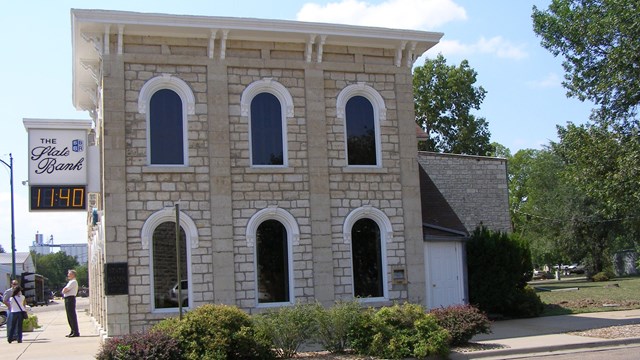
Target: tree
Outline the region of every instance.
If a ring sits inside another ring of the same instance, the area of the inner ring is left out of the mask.
[[[582,100],[590,100],[599,106],[603,118],[620,120],[635,117],[640,100],[640,35],[640,3],[636,0],[553,0],[548,10],[540,10],[534,6],[532,16],[535,33],[542,38],[541,44],[555,56],[562,55],[565,59],[563,66],[566,72],[564,85],[568,90],[567,95]]]
[[[589,261],[593,271],[598,272],[606,269],[610,261],[607,255],[618,250],[638,246],[637,238],[640,233],[640,190],[637,186],[640,182],[640,128],[629,124],[625,131],[621,131],[617,128],[608,126],[606,121],[600,120],[594,124],[576,125],[570,123],[565,127],[558,127],[559,142],[551,145],[555,151],[565,162],[564,178],[581,196],[579,205],[582,212],[581,217],[574,218],[570,230],[586,247]]]
[[[487,121],[483,118],[477,118],[469,112],[473,109],[479,109],[486,92],[481,86],[475,87],[477,73],[471,68],[465,59],[458,67],[447,65],[444,57],[440,54],[436,59],[427,59],[424,65],[416,68],[413,76],[414,102],[417,124],[428,133],[428,138],[420,150],[476,155],[486,155],[493,150],[490,141],[490,134]]]
[[[45,255],[32,253],[35,259],[36,268],[36,272],[47,278],[47,286],[53,290],[59,290],[65,285],[66,281],[67,271],[70,269],[75,269],[78,265],[76,258],[63,252],[58,252]]]

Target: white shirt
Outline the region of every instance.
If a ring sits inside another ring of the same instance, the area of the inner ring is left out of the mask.
[[[63,297],[65,297],[76,296],[78,291],[78,284],[76,280],[77,279],[71,279],[67,284],[64,289],[68,289],[69,290],[63,293]]]
[[[12,296],[10,298],[10,311],[13,313],[24,311],[26,311],[25,306],[24,304],[25,300],[24,296],[21,294],[20,295]]]

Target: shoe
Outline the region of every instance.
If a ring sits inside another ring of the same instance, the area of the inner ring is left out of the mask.
[[[71,334],[66,337],[72,338],[74,337],[78,337],[81,335],[77,334]]]

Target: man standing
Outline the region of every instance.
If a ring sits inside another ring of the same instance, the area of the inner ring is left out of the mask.
[[[65,307],[67,318],[71,331],[66,337],[80,337],[78,326],[76,311],[76,297],[78,290],[78,284],[76,278],[76,270],[68,270],[68,274],[67,277],[69,281],[66,286],[62,289],[62,293],[64,298]]]
[[[12,313],[10,310],[10,303],[9,301],[13,293],[14,288],[20,284],[18,282],[15,278],[11,283],[11,287],[10,287],[4,291],[2,300],[3,302],[7,307],[7,319],[6,323],[7,333],[7,339],[11,341],[12,339],[8,337],[10,337],[11,331]]]

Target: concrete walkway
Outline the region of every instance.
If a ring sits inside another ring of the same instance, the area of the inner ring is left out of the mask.
[[[495,322],[492,326],[492,334],[476,336],[472,341],[483,345],[484,350],[479,350],[467,352],[453,351],[449,359],[505,359],[571,351],[582,351],[597,348],[620,346],[636,346],[640,349],[640,337],[633,337],[614,339],[594,338],[567,334],[568,332],[621,325],[640,324],[640,310],[620,311],[511,320]],[[32,332],[23,333],[23,344],[14,343],[10,344],[6,341],[6,327],[0,327],[0,358],[4,360],[39,360],[46,359],[75,360],[94,359],[100,348],[101,339],[92,319],[87,313],[88,299],[78,298],[78,316],[81,338],[65,338],[69,331],[63,304],[61,300],[47,306],[33,308],[31,314],[38,316],[39,323],[42,327]]]
[[[88,298],[77,298],[77,311],[79,327],[81,337],[71,338],[64,337],[71,331],[67,322],[63,300],[57,300],[49,305],[31,308],[30,316],[37,316],[40,327],[32,332],[23,332],[23,343],[14,342],[10,344],[7,341],[6,326],[0,327],[0,358],[4,360],[18,359],[23,360],[58,360],[79,360],[94,359],[100,347],[101,339],[91,318],[86,311],[88,307]]]
[[[640,324],[640,309],[635,310],[591,313],[510,320],[494,322],[492,326],[492,334],[482,334],[475,337],[471,341],[485,345],[488,350],[464,352],[452,352],[450,359],[504,359],[522,357],[524,353],[530,356],[539,355],[547,355],[551,353],[582,350],[596,348],[629,345],[640,345],[640,337],[632,337],[609,339],[572,335],[567,333],[578,331],[624,325]]]

